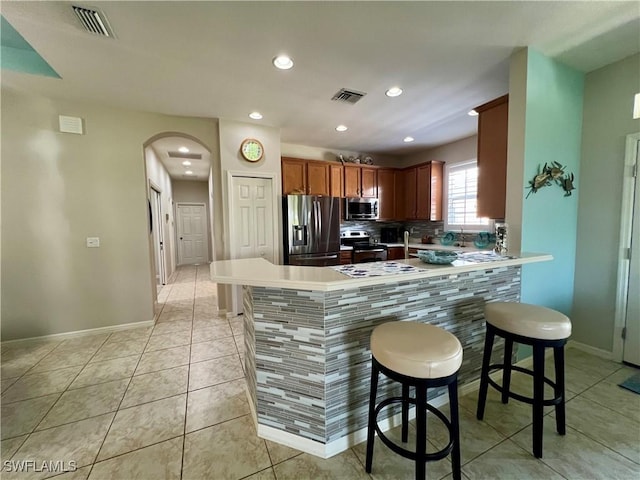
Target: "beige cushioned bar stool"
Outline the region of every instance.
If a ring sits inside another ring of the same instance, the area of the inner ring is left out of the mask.
[[[565,435],[564,347],[571,333],[571,323],[568,317],[557,311],[544,307],[521,303],[494,302],[485,305],[486,335],[477,412],[477,419],[483,419],[488,387],[490,385],[500,392],[502,403],[507,404],[510,397],[532,405],[533,435],[533,453],[536,458],[542,458],[544,406],[555,405],[556,417],[556,430],[561,435]],[[510,391],[511,370],[514,370],[533,376],[533,398],[523,396]],[[514,342],[533,346],[533,370],[511,365]],[[502,364],[490,364],[491,355],[494,339],[496,335],[505,339],[504,360]],[[554,348],[555,382],[545,377],[545,348]],[[502,387],[489,377],[490,372],[499,369],[503,371]],[[544,400],[544,382],[554,388],[554,398]]]
[[[459,341],[455,336],[443,329],[436,326],[407,321],[397,321],[383,324],[375,328],[371,335],[372,368],[366,461],[366,471],[371,474],[375,433],[377,432],[381,441],[396,453],[415,461],[416,480],[425,479],[427,461],[440,460],[451,453],[453,479],[461,479],[457,385],[457,374],[462,362],[463,350]],[[416,426],[417,430],[416,451],[410,451],[389,440],[378,426],[377,417],[381,410],[389,405],[399,403],[402,407],[402,443],[408,440],[408,420],[409,404],[416,405]],[[427,410],[433,413],[448,429],[450,438],[447,446],[438,452],[426,453],[426,430]],[[448,386],[450,413],[449,419],[440,411],[427,403],[427,388]],[[402,396],[384,399],[376,405],[379,372],[402,385]],[[412,385],[415,389],[415,398],[410,397],[409,390]]]

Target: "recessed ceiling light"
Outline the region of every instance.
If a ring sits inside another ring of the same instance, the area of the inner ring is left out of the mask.
[[[403,90],[400,88],[396,86],[397,87],[392,87],[388,89],[385,93],[387,96],[392,97],[396,97],[402,94]]]
[[[293,67],[293,60],[289,57],[285,55],[279,55],[273,59],[273,64],[276,68],[284,70],[287,70]]]
[[[347,126],[343,125],[339,125],[334,129],[339,132],[343,132],[347,130],[348,128]]]
[[[178,149],[180,151],[178,152],[185,153],[189,153],[189,149],[186,147],[183,146]]]
[[[191,164],[191,162],[187,160],[186,160],[182,162],[182,165],[186,166],[190,166]]]
[[[249,117],[256,120],[259,120],[263,118],[262,114],[260,112],[254,111],[249,114]]]
[[[190,170],[188,170],[184,172],[186,173],[184,174],[188,175],[192,175],[194,173]]]
[[[413,142],[414,140],[414,138],[410,136],[408,136],[403,139],[403,141],[406,143]]]
[[[469,117],[470,116],[478,116],[478,112],[474,109],[473,109],[468,112]]]

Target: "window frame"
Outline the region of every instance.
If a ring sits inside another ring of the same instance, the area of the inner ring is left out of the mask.
[[[467,165],[473,165],[477,167],[477,158],[470,159],[456,162],[448,162],[444,164],[443,187],[443,225],[445,231],[458,231],[462,230],[466,232],[470,232],[493,231],[494,227],[494,220],[487,218],[487,224],[449,224],[449,178],[451,169],[458,169]],[[477,190],[476,192],[476,199],[477,197]]]

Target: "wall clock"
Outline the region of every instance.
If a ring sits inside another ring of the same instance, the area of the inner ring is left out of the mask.
[[[242,155],[245,160],[252,162],[256,162],[262,159],[264,153],[264,149],[262,144],[258,140],[250,138],[247,138],[242,142],[240,150]]]

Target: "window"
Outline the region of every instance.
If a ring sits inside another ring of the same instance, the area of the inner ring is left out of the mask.
[[[490,229],[490,219],[477,217],[477,182],[478,172],[476,159],[449,165],[445,166],[445,199],[444,226],[445,230],[456,230],[463,229],[467,231],[473,230],[478,231]]]

